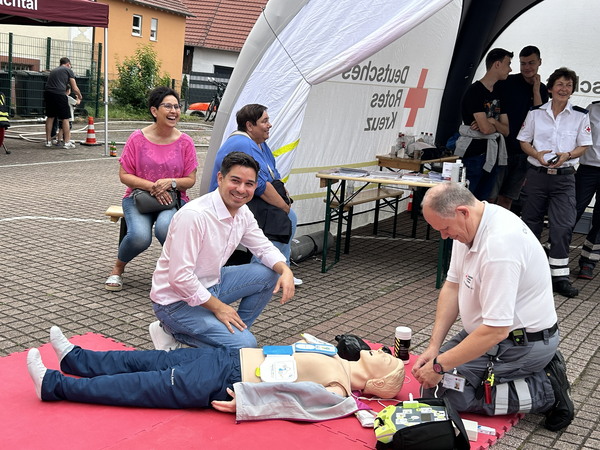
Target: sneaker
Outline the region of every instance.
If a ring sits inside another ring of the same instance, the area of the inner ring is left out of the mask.
[[[45,143],[45,147],[50,147],[52,146],[52,142],[50,141],[46,141]]]
[[[593,277],[593,268],[589,266],[582,266],[579,273],[577,278],[591,280]]]
[[[566,280],[561,280],[553,283],[553,292],[557,293],[566,297],[576,297],[578,294],[578,289],[572,286],[570,282]]]
[[[51,140],[53,146],[54,145],[58,145],[58,143],[57,139],[52,138],[54,139]]]
[[[551,408],[545,412],[546,417],[545,426],[549,431],[558,431],[568,426],[574,418],[574,405],[571,396],[571,388],[566,373],[566,364],[563,356],[558,349],[556,353],[548,365],[544,369],[552,385],[555,397],[555,401]]]
[[[64,335],[58,326],[52,326],[50,330],[50,341],[52,348],[53,348],[60,363],[69,352],[74,349],[74,344],[70,343]]]
[[[27,357],[27,366],[29,374],[32,379],[38,398],[42,401],[41,394],[41,389],[43,380],[47,370],[42,361],[40,353],[37,348],[33,348],[28,351]]]
[[[297,286],[304,284],[302,283],[304,282],[300,279],[295,277],[293,278],[294,282],[294,285]]]
[[[149,324],[149,332],[153,343],[156,350],[161,350],[168,351],[176,349],[181,347],[181,344],[170,334],[165,331],[160,322],[158,320]]]
[[[65,144],[63,146],[64,149],[67,149],[76,148],[75,144],[69,141],[70,142],[65,142]]]

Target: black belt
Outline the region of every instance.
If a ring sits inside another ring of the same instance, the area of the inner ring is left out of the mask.
[[[547,331],[548,333],[548,337],[552,337],[558,329],[558,326],[556,322],[551,328],[532,333],[528,332],[525,333],[529,342],[533,342],[540,341],[544,340],[544,332]],[[513,332],[512,330],[509,334],[509,338],[514,339]]]
[[[531,165],[531,168],[537,172],[546,173],[550,175],[567,175],[574,174],[576,169],[572,166],[567,167],[563,168],[553,169],[554,168],[540,167]]]

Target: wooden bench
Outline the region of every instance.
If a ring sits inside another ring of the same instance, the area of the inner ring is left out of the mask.
[[[386,206],[389,206],[394,212],[394,218],[392,236],[394,239],[396,236],[396,231],[398,208],[398,203],[400,198],[405,192],[397,189],[378,187],[380,188],[362,190],[356,194],[351,194],[347,196],[348,200],[344,202],[343,210],[347,213],[346,223],[347,223],[345,239],[344,253],[348,255],[350,242],[352,222],[353,210],[354,206],[375,201],[376,203],[373,230],[373,234],[377,236],[378,228],[380,202],[383,200]],[[333,199],[330,203],[330,208],[339,209],[339,200]],[[387,199],[394,199],[393,203]],[[344,214],[340,210],[339,214]]]
[[[110,217],[111,222],[117,222],[121,220],[120,226],[119,241],[119,245],[125,236],[127,232],[127,227],[122,207],[113,205],[106,210],[105,215]]]

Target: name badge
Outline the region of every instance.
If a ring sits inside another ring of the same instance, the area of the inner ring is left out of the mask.
[[[463,376],[446,373],[443,376],[442,383],[443,387],[447,389],[455,390],[459,392],[464,392],[465,382],[466,380]]]

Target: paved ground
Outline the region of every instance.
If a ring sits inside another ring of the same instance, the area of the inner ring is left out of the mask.
[[[102,286],[115,261],[119,227],[103,215],[108,205],[118,205],[124,190],[118,179],[118,159],[103,156],[103,148],[78,146],[72,150],[43,148],[39,133],[41,125],[29,128],[12,128],[30,138],[39,138],[38,142],[7,140],[12,155],[0,154],[0,181],[4,195],[0,212],[0,249],[2,269],[0,275],[0,357],[48,342],[49,326],[59,324],[67,336],[92,331],[139,348],[152,348],[147,326],[154,318],[149,297],[152,271],[161,249],[156,239],[149,249],[130,263],[124,277],[124,289],[120,292],[108,292]],[[294,269],[295,275],[304,280],[294,299],[284,306],[273,300],[252,328],[260,345],[291,343],[304,331],[330,341],[338,334],[351,332],[373,341],[392,344],[394,328],[400,324],[413,328],[413,346],[417,353],[426,347],[433,323],[437,292],[435,285],[437,234],[429,241],[424,240],[425,226],[421,222],[416,239],[404,238],[393,240],[385,235],[371,236],[367,227],[353,233],[351,252],[326,274],[320,273],[321,262],[316,258],[303,262]],[[598,330],[600,276],[591,281],[575,280],[581,294],[576,298],[555,297],[561,331],[561,349],[566,359],[576,407],[576,417],[572,425],[560,433],[549,432],[540,425],[541,415],[528,415],[497,444],[493,449],[600,449],[599,413],[600,409]],[[208,142],[210,133],[203,124],[183,124],[198,144]],[[141,125],[137,123],[116,125],[124,131],[110,133],[110,140],[124,142],[130,131]],[[571,268],[574,272],[584,235],[574,235]],[[206,147],[197,147],[201,166],[205,157]],[[408,229],[408,217],[403,213],[399,227]],[[192,199],[199,194],[196,187],[191,193]],[[383,228],[391,226],[387,220]]]

